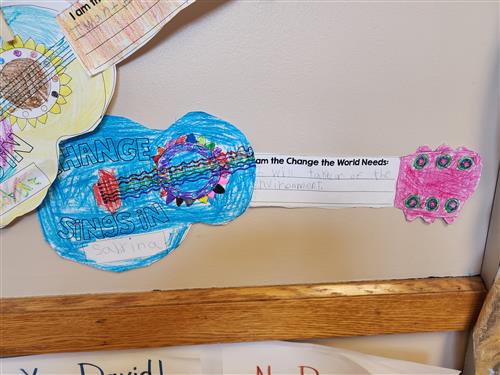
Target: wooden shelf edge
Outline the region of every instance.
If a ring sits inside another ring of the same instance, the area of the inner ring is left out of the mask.
[[[201,289],[45,297],[0,299],[1,318],[0,323],[0,356],[10,356],[61,352],[124,349],[224,342],[233,342],[284,339],[296,339],[458,330],[466,330],[474,323],[486,293],[481,277],[470,277],[391,280],[321,284]]]

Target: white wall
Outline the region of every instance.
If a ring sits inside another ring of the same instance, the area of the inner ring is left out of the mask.
[[[28,215],[1,232],[2,293],[3,297],[98,292],[314,282],[347,280],[472,275],[480,272],[500,153],[498,122],[499,85],[498,80],[499,5],[495,2],[437,2],[237,1],[199,1],[184,11],[140,52],[120,66],[118,88],[109,113],[128,117],[154,128],[164,128],[188,111],[203,110],[232,122],[248,135],[257,151],[327,155],[405,155],[424,143],[435,147],[442,143],[467,146],[481,153],[484,159],[483,177],[477,192],[467,204],[455,224],[406,222],[402,213],[395,209],[292,210],[286,209],[254,209],[226,227],[195,226],[179,249],[151,267],[119,274],[106,273],[60,259],[43,240],[35,214]],[[413,341],[430,356],[450,346],[457,349],[434,364],[460,363],[463,350],[461,335],[435,334],[441,338],[429,344],[420,337],[403,339],[400,344]],[[390,341],[380,340],[375,346],[391,348]],[[361,347],[371,339],[356,339]]]

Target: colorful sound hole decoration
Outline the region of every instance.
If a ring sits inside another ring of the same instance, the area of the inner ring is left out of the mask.
[[[62,143],[59,175],[39,211],[40,220],[45,237],[55,250],[63,257],[98,268],[118,272],[149,265],[167,255],[179,245],[192,224],[200,222],[215,225],[228,223],[244,213],[251,200],[255,178],[255,159],[253,149],[243,134],[231,124],[202,112],[194,112],[186,115],[164,131],[152,130],[123,117],[106,116],[95,132]]]
[[[160,197],[164,198],[166,204],[175,203],[178,207],[184,203],[188,208],[195,203],[209,204],[217,194],[224,194],[231,174],[239,170],[254,168],[254,157],[252,148],[245,149],[240,147],[238,151],[224,152],[221,148],[207,147],[197,141],[195,135],[191,134],[170,142],[164,147],[158,147],[157,154],[152,158],[156,166],[152,170],[125,176],[117,177],[114,171],[104,170],[99,170],[99,179],[93,186],[94,197],[99,206],[112,213],[116,212],[122,206],[122,199],[129,198],[136,198],[155,190],[160,190]]]
[[[456,149],[444,145],[439,147],[434,151],[427,146],[420,147],[416,153],[401,158],[400,168],[395,197],[395,207],[402,209],[406,217],[410,221],[420,217],[427,222],[432,222],[437,218],[441,218],[448,223],[452,223],[456,218],[465,201],[469,199],[474,192],[479,182],[482,165],[480,156],[475,152],[464,147]]]
[[[18,124],[20,129],[24,129],[28,123],[35,128],[38,123],[45,124],[49,114],[61,114],[60,106],[66,104],[67,98],[72,92],[69,84],[71,77],[64,73],[63,58],[41,43],[37,44],[31,37],[25,42],[17,35],[12,43],[4,42],[0,51],[0,93],[3,99],[0,103],[0,119],[8,118],[12,125]]]
[[[206,204],[209,199],[214,199],[215,194],[223,194],[230,174],[227,154],[220,148],[211,143],[207,146],[204,138],[197,139],[194,133],[169,142],[162,148],[158,148],[157,154],[154,158],[161,187],[161,194],[167,204],[174,202],[179,206],[183,204],[190,206],[197,200]]]

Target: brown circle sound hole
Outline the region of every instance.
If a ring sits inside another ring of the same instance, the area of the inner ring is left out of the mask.
[[[0,94],[6,99],[12,103],[18,108],[27,109],[32,109],[37,108],[47,101],[49,94],[49,83],[42,67],[39,63],[33,60],[25,58],[20,58],[15,60],[8,62],[0,72]]]

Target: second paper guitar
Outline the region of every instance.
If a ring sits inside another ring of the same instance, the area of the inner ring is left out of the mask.
[[[118,272],[149,265],[165,256],[180,245],[190,226],[195,223],[225,224],[243,214],[248,206],[321,207],[396,207],[402,209],[408,221],[420,217],[428,223],[441,218],[447,223],[453,222],[476,188],[480,177],[482,164],[479,154],[464,147],[456,149],[443,145],[434,150],[422,146],[414,153],[401,157],[320,157],[268,154],[255,154],[244,134],[231,124],[202,112],[188,113],[164,131],[149,129],[126,118],[107,116],[96,131],[67,141],[62,145],[59,175],[39,212],[40,222],[46,239],[62,257],[98,268]]]
[[[59,150],[58,145],[61,140],[90,131],[98,124],[104,114],[113,94],[115,79],[115,69],[109,69],[93,77],[89,77],[69,46],[56,21],[57,10],[50,7],[64,2],[11,2],[2,2],[2,10],[6,21],[16,35],[12,41],[3,40],[0,49],[0,228],[6,225],[16,218],[34,209],[40,204],[57,174]]]

